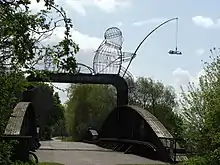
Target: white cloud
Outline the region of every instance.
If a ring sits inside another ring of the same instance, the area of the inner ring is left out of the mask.
[[[102,39],[97,37],[86,35],[88,34],[84,34],[79,31],[75,29],[72,29],[72,37],[74,41],[78,44],[79,44],[80,49],[87,50],[96,50],[101,43],[102,41]],[[65,28],[63,27],[57,27],[54,31],[53,35],[49,38],[45,40],[44,41],[44,42],[51,43],[58,41],[62,39],[63,39],[64,35]]]
[[[112,12],[116,10],[116,8],[126,7],[130,5],[130,2],[127,0],[94,0],[94,4],[104,11],[107,12]]]
[[[203,69],[196,74],[196,76],[192,76],[190,72],[188,70],[180,69],[182,68],[178,68],[174,70],[172,74],[173,74],[174,78],[175,84],[174,86],[178,93],[179,91],[180,93],[180,86],[184,87],[183,88],[183,89],[187,89],[187,87],[189,83],[189,82],[194,83],[195,86],[198,86],[199,84],[199,79],[203,74],[204,76],[205,71]]]
[[[178,68],[174,70],[173,73],[172,73],[175,78],[175,81],[177,85],[185,85],[189,83],[193,78],[190,74],[189,71],[181,69],[182,68]]]
[[[201,48],[199,50],[198,48],[195,52],[197,56],[200,56],[204,54],[205,50]]]
[[[101,44],[102,40],[101,38],[93,37],[86,34],[83,34],[76,30],[74,30],[72,36],[73,34],[73,40],[76,41],[77,44],[79,44],[79,46],[81,49],[85,49],[89,50],[87,49],[93,50],[97,49],[100,44]]]
[[[206,28],[213,28],[211,29],[216,28],[220,28],[220,19],[215,20],[215,22],[212,18],[208,17],[200,16],[196,16],[192,18],[193,23],[198,26],[200,26]]]
[[[165,20],[167,19],[161,18],[154,18],[152,19],[151,19],[143,21],[138,21],[133,23],[132,25],[135,26],[142,26],[146,24],[159,23],[161,23]]]
[[[97,7],[101,10],[107,13],[109,13],[113,12],[117,9],[130,6],[131,2],[131,0],[67,0],[65,1],[67,5],[72,7],[75,10],[81,14],[85,16],[86,14],[86,7]]]
[[[131,6],[131,1],[133,0],[63,0],[65,1],[59,0],[55,0],[56,3],[61,6],[65,8],[63,9],[68,9],[69,7],[73,9],[77,12],[84,16],[86,16],[86,8],[89,7],[94,7],[98,8],[103,11],[107,13],[110,13],[122,8]],[[43,1],[38,3],[36,1],[32,1],[30,5],[30,9],[34,11],[34,12],[44,8],[44,3]]]
[[[35,0],[34,1],[33,0],[29,6],[30,10],[34,13],[38,12],[43,9],[46,9],[45,5],[44,7],[45,3],[46,2],[42,1],[38,2]]]
[[[64,2],[66,2],[66,5],[70,6],[76,11],[84,16],[86,15],[86,11],[84,7],[84,3],[83,2],[85,1],[78,1],[72,0],[68,0]]]

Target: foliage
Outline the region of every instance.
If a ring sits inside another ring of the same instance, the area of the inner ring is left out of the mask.
[[[35,71],[39,66],[39,62],[50,59],[58,70],[64,70],[74,74],[75,71],[75,60],[74,55],[79,50],[78,45],[73,42],[71,38],[70,31],[72,27],[71,20],[66,15],[65,10],[56,5],[53,0],[44,0],[45,5],[45,9],[38,12],[39,13],[34,14],[30,11],[29,6],[32,1],[28,0],[18,0],[14,1],[2,0],[0,2],[0,29],[1,27],[0,36],[0,93],[1,97],[0,102],[0,136],[1,136],[11,113],[13,108],[21,97],[21,94],[29,85],[25,79],[24,75],[20,70]],[[10,164],[10,150],[11,144],[0,142],[0,158],[1,164]],[[59,26],[63,26],[65,30],[63,39],[57,43],[45,44],[46,39],[53,34],[54,30]],[[35,0],[38,2],[41,0]]]
[[[188,93],[183,91],[182,105],[183,109],[182,114],[184,116],[185,130],[185,136],[187,140],[187,144],[192,150],[192,151],[198,153],[196,154],[203,157],[201,158],[206,158],[207,161],[210,161],[206,164],[220,164],[220,133],[219,135],[220,129],[220,101],[219,103],[220,97],[220,65],[220,61],[219,52],[215,49],[211,50],[212,54],[211,60],[213,60],[209,63],[205,63],[204,68],[204,75],[200,77],[199,86],[197,87],[190,84]],[[218,54],[212,53],[217,52]]]
[[[24,77],[21,72],[13,72],[7,73],[8,72],[0,74],[0,87],[1,85],[0,92],[1,97],[0,102],[0,114],[1,112],[0,119],[0,135],[3,133],[6,123],[15,105],[19,99],[22,92],[25,89],[26,81]]]
[[[209,162],[207,157],[195,156],[195,157],[190,158],[186,161],[179,164],[181,165],[205,165],[209,164]]]
[[[40,136],[42,140],[50,140],[51,138],[51,136],[62,136],[65,132],[66,128],[65,127],[64,110],[64,108],[61,103],[59,96],[57,92],[56,91],[53,95],[53,104],[54,102],[53,108],[52,108],[48,117],[48,119],[46,123],[43,128],[42,128],[40,132]]]
[[[37,164],[33,162],[29,162],[25,163],[23,162],[17,161],[13,163],[10,164],[13,165],[37,165]]]
[[[150,78],[139,77],[135,83],[135,89],[131,95],[130,100],[130,104],[135,104],[142,107],[147,110],[149,111],[159,119],[170,132],[174,135],[174,133],[178,135],[179,136],[181,132],[182,128],[181,129],[182,122],[181,118],[175,113],[175,108],[177,107],[176,96],[173,88],[169,86],[168,87],[164,86],[161,82],[155,81]]]
[[[66,114],[67,128],[69,132],[76,140],[81,140],[83,136],[83,135],[88,128],[90,126],[98,130],[102,123],[105,119],[110,111],[114,108],[116,104],[116,100],[113,92],[111,88],[111,87],[103,85],[72,85],[69,89],[69,98],[67,102],[66,110]]]
[[[11,149],[12,149],[10,144],[3,141],[0,141],[0,154],[1,152],[0,157],[0,164],[2,165],[6,165],[10,163],[11,163],[11,159],[10,161],[11,155]]]
[[[70,72],[75,72],[75,59],[73,55],[79,50],[78,45],[73,42],[71,38],[70,31],[72,27],[71,21],[66,15],[65,11],[61,8],[56,5],[53,0],[45,0],[46,10],[39,10],[41,11],[33,15],[29,7],[31,0],[20,0],[14,1],[0,0],[0,15],[1,13],[0,24],[1,29],[0,36],[0,63],[2,68],[24,68],[28,70],[33,70],[40,61],[50,58],[58,69],[66,70]],[[49,37],[57,27],[63,25],[60,23],[64,23],[65,31],[63,40],[54,45],[45,45],[43,41]],[[60,15],[59,19],[51,17],[54,11]]]
[[[1,112],[0,119],[0,136],[3,134],[4,130],[5,127],[12,111],[17,102],[20,100],[21,96],[21,94],[26,87],[27,83],[22,73],[17,71],[14,72],[5,73],[1,73],[0,76],[0,87],[1,85],[0,92],[0,97],[1,95],[0,104],[0,114]],[[7,142],[7,143],[3,141],[0,141],[0,164],[5,165],[9,164],[11,161],[10,162],[12,144]]]

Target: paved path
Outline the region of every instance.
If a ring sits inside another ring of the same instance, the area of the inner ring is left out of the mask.
[[[130,154],[125,154],[118,152],[113,152],[110,150],[104,149],[95,145],[77,142],[70,142],[50,141],[45,141],[41,143],[42,147],[37,152],[38,157],[41,162],[53,162],[62,163],[66,165],[106,165],[127,164],[165,164],[161,162],[148,159],[134,155]]]

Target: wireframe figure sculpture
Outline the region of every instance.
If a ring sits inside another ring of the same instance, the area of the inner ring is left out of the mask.
[[[125,70],[122,65],[123,62],[128,62],[133,57],[134,57],[133,53],[126,52],[122,52],[123,37],[122,34],[121,30],[116,27],[112,27],[107,29],[104,35],[104,40],[96,51],[93,61],[93,69],[96,75],[97,74],[102,74],[100,73],[109,74],[118,74],[124,77],[128,84],[129,90],[130,93],[134,87],[134,83],[132,74],[128,71],[124,74]]]
[[[108,29],[107,29],[104,35],[104,40],[96,51],[95,54],[93,62],[93,68],[96,74],[98,73],[113,74],[119,74],[120,72],[121,67],[122,63],[122,46],[123,40],[122,33],[120,29],[116,27],[112,27]]]

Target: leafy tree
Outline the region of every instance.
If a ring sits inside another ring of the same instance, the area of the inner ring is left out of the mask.
[[[65,11],[61,8],[56,5],[53,0],[45,0],[46,10],[41,10],[36,14],[32,14],[29,8],[30,0],[18,0],[14,1],[0,0],[0,15],[1,13],[0,24],[1,29],[0,36],[0,64],[2,69],[11,68],[20,68],[22,67],[28,70],[32,70],[36,68],[36,64],[44,59],[50,58],[58,69],[62,69],[71,72],[75,72],[75,59],[73,55],[79,50],[78,45],[73,42],[71,38],[70,31],[72,27],[71,21],[66,15]],[[64,36],[63,40],[54,45],[45,45],[42,41],[49,37],[53,32],[55,28],[62,25],[62,22],[65,29]],[[53,11],[58,12],[60,16],[59,19],[51,18],[51,13],[55,13]]]
[[[115,107],[116,103],[116,101],[114,93],[111,88],[111,87],[103,85],[72,85],[69,89],[69,100],[67,101],[66,112],[67,127],[69,131],[75,139],[80,140],[83,138],[83,135],[88,128],[90,126],[98,130],[101,125],[111,110]]]
[[[195,152],[200,156],[206,160],[207,164],[211,164],[215,165],[220,164],[220,133],[219,135],[220,129],[220,101],[219,103],[220,97],[220,80],[219,82],[220,74],[220,62],[219,52],[214,48],[211,52],[213,56],[211,56],[211,62],[205,63],[204,68],[204,75],[200,77],[199,86],[189,85],[189,90],[185,92],[183,90],[182,99],[182,115],[184,116],[185,132],[185,136],[187,140],[187,145],[191,148],[193,152]]]
[[[9,164],[12,162],[10,161],[11,155],[11,143],[5,143],[1,137],[3,133],[9,118],[12,111],[17,102],[21,99],[21,95],[23,91],[26,87],[27,83],[22,73],[18,72],[14,72],[6,73],[8,72],[4,73],[0,73],[0,85],[1,86],[0,91],[0,97],[1,95],[0,104],[0,114],[1,112],[0,119],[0,164],[5,165]]]
[[[0,102],[0,114],[1,112],[0,119],[0,134],[1,136],[3,132],[12,111],[17,102],[21,99],[21,95],[23,91],[26,87],[27,83],[22,73],[16,73],[12,72],[10,73],[5,73],[0,75],[0,87],[1,85],[0,92],[1,97]]]
[[[12,1],[4,0],[0,0],[0,52],[0,85],[1,87],[0,92],[1,96],[0,103],[0,137],[4,131],[5,126],[11,113],[13,108],[20,99],[22,91],[24,91],[28,85],[22,72],[23,69],[30,71],[34,71],[39,65],[39,63],[47,59],[51,59],[55,67],[59,70],[64,70],[73,73],[75,72],[75,60],[74,55],[79,49],[78,45],[73,42],[71,38],[70,31],[72,27],[71,20],[66,15],[64,9],[56,5],[53,0],[44,0],[46,8],[35,14],[30,11],[29,6],[32,1],[28,0],[16,0]],[[63,40],[53,44],[48,44],[46,45],[44,41],[49,37],[58,26],[63,26],[65,30]],[[2,165],[7,164],[12,164],[9,162],[10,156],[10,146],[0,141],[0,161]],[[52,13],[56,15],[52,18]],[[56,13],[61,17],[57,17]],[[41,0],[35,0],[38,2]]]
[[[139,77],[135,83],[135,88],[133,92],[131,94],[130,100],[130,104],[135,104],[142,107],[150,112],[157,117],[172,134],[176,133],[179,135],[181,131],[181,127],[182,121],[180,117],[175,113],[175,108],[177,107],[176,96],[173,88],[169,86],[165,87],[161,82],[156,82],[150,78]]]
[[[57,92],[54,92],[53,87],[46,84],[43,85],[48,86],[48,92],[52,91],[53,93],[53,105],[52,109],[51,109],[47,120],[44,126],[41,128],[40,133],[40,138],[43,140],[50,140],[51,138],[51,136],[61,136],[65,133],[64,108],[62,104],[61,103],[59,96]]]

